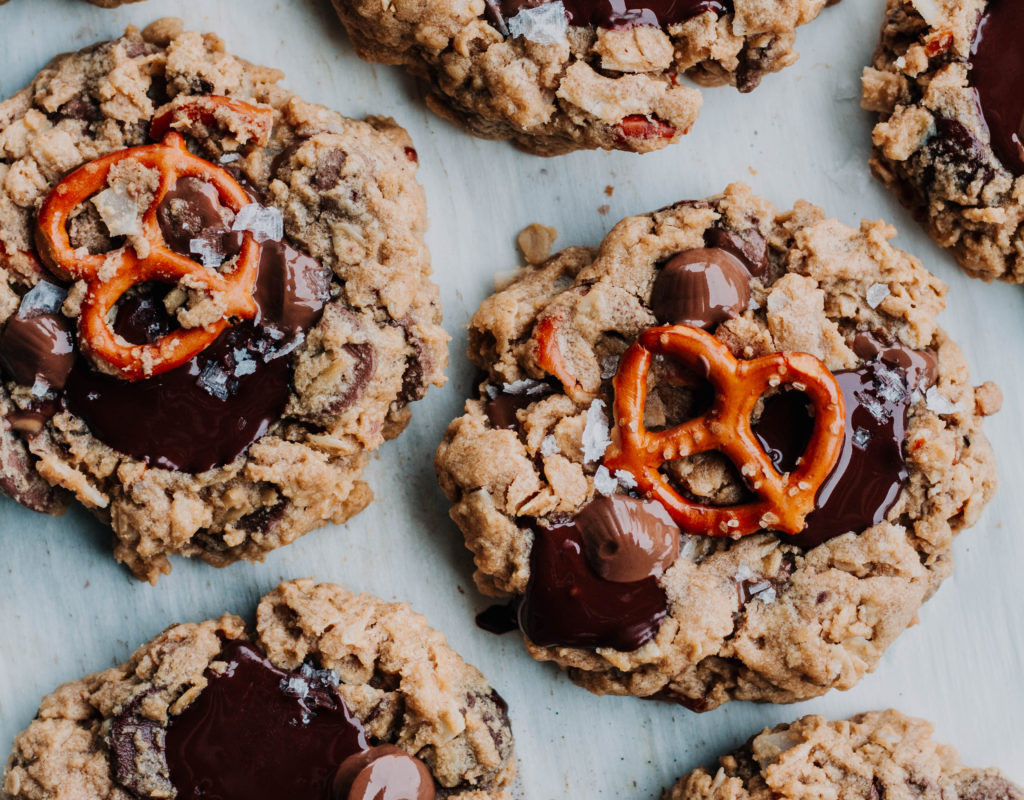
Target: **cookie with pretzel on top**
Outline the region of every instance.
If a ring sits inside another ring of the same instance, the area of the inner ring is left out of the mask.
[[[851,228],[804,201],[782,214],[744,185],[731,185],[722,195],[621,220],[596,248],[572,247],[546,258],[547,228],[531,227],[519,238],[530,264],[482,304],[470,323],[469,359],[486,374],[436,452],[437,473],[476,564],[475,581],[484,594],[505,599],[477,619],[492,630],[520,628],[533,657],[557,663],[578,683],[598,694],[635,695],[707,710],[733,699],[790,703],[852,686],[869,672],[951,570],[954,536],[975,522],[995,489],[997,471],[981,420],[999,409],[1002,395],[991,382],[973,387],[963,353],[937,324],[947,289],[915,259],[889,244],[896,231],[879,221]]]
[[[347,519],[370,503],[372,491],[360,478],[371,451],[400,433],[410,420],[410,404],[443,380],[448,348],[425,240],[426,214],[423,190],[416,181],[417,155],[407,134],[390,119],[351,120],[279,87],[282,73],[232,57],[216,35],[184,31],[180,20],[162,19],[146,28],[53,60],[28,87],[0,106],[0,489],[30,509],[56,514],[74,499],[114,529],[114,555],[139,578],[152,581],[170,569],[169,555],[195,556],[221,567],[240,559],[255,560],[318,526]]]

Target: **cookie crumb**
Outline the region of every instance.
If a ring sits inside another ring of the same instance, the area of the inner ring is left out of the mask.
[[[533,223],[522,230],[517,237],[517,243],[527,263],[532,265],[541,263],[549,257],[552,246],[558,236],[558,232],[556,228],[538,223]]]

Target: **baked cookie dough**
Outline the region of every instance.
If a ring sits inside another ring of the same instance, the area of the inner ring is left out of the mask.
[[[745,93],[754,89],[763,77],[795,62],[795,28],[814,20],[826,4],[825,0],[659,0],[655,2],[597,3],[581,0],[431,0],[427,3],[369,0],[332,0],[361,58],[401,66],[427,83],[429,108],[475,135],[490,139],[512,139],[521,149],[540,155],[554,155],[586,147],[648,152],[678,141],[696,121],[701,104],[700,91],[681,82],[683,75],[705,86],[732,84]]]
[[[963,269],[975,277],[1024,283],[1024,239],[1020,233],[1024,219],[1024,54],[1015,35],[1024,21],[1024,7],[1008,0],[888,0],[879,48],[863,77],[863,107],[880,114],[873,135],[872,171],[914,212],[935,241],[952,252]]]
[[[1002,395],[990,382],[974,388],[961,350],[936,324],[947,290],[918,260],[888,244],[896,230],[878,221],[850,228],[804,201],[782,214],[740,184],[719,196],[621,220],[597,248],[572,247],[521,271],[510,284],[483,302],[470,323],[469,359],[486,373],[463,415],[451,423],[435,457],[439,479],[476,563],[475,583],[485,595],[513,598],[509,609],[535,659],[554,661],[589,691],[676,701],[696,710],[711,709],[730,699],[791,702],[856,685],[952,570],[952,539],[975,522],[997,485],[993,455],[981,428],[982,418],[998,410]],[[681,340],[700,343],[687,359],[667,351]],[[635,366],[647,357],[650,381]],[[791,520],[799,502],[811,513]]]
[[[74,498],[113,528],[116,555],[138,578],[153,581],[170,569],[169,554],[199,557],[216,566],[255,559],[326,523],[344,521],[368,505],[373,494],[360,477],[372,450],[401,432],[410,419],[409,404],[442,380],[448,352],[436,286],[430,280],[424,193],[416,181],[417,155],[406,132],[389,119],[350,120],[277,86],[283,74],[230,56],[217,35],[183,31],[179,20],[165,19],[110,41],[56,59],[25,89],[0,105],[0,488],[31,509],[57,513]],[[202,340],[196,354],[168,372],[178,348]],[[256,260],[257,278],[245,288],[243,274]]]
[[[913,797],[925,800],[1024,800],[1024,791],[1001,775],[998,770],[965,768],[954,749],[931,741],[932,726],[923,720],[911,718],[893,710],[862,714],[843,721],[831,722],[818,715],[808,715],[791,724],[766,729],[738,750],[720,759],[718,769],[698,769],[685,776],[665,796],[665,800],[808,800],[820,798],[862,798]]]
[[[405,604],[387,602],[334,585],[298,580],[281,584],[259,602],[255,632],[233,614],[201,623],[174,625],[136,651],[127,663],[64,685],[43,700],[36,718],[16,740],[0,788],[1,800],[45,800],[74,797],[196,800],[201,797],[331,797],[340,800],[374,800],[386,786],[397,797],[498,800],[514,776],[513,740],[505,703],[481,674],[448,646],[444,637]]]

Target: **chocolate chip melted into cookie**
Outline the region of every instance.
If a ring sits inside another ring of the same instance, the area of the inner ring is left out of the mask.
[[[488,398],[485,403],[485,413],[493,428],[500,429],[514,429],[518,426],[517,412],[554,393],[555,389],[549,382],[524,382],[520,385],[505,385],[502,389],[489,384],[486,388]]]
[[[228,329],[213,344],[182,367],[149,379],[129,383],[94,371],[84,359],[78,359],[68,379],[64,404],[85,421],[94,435],[113,448],[158,467],[195,473],[234,461],[280,417],[286,405],[291,388],[291,355],[305,332],[315,325],[329,296],[330,274],[319,263],[282,241],[263,242],[255,293],[258,316]],[[190,242],[198,237],[221,246],[226,257],[236,254],[241,237],[225,230],[214,200],[201,183],[175,187],[157,213],[166,241],[175,251],[189,256]],[[178,326],[163,307],[164,290],[160,287],[132,295],[120,304],[114,324],[115,333],[136,344],[151,342]],[[175,226],[189,228],[184,235]]]
[[[807,518],[804,532],[794,536],[781,536],[787,541],[805,548],[814,547],[846,532],[859,532],[881,521],[895,502],[908,476],[903,451],[908,411],[911,403],[911,390],[905,370],[879,359],[856,370],[847,370],[834,373],[846,402],[846,422],[844,442],[838,462],[818,491],[816,508]],[[765,400],[763,414],[754,428],[755,434],[778,468],[790,471],[805,449],[814,426],[801,392],[786,392]]]
[[[978,27],[972,50],[970,80],[977,92],[982,111],[989,128],[993,148],[1005,167],[1016,175],[1024,174],[1024,48],[1020,47],[1019,35],[1024,23],[1024,5],[1016,0],[990,0]]]
[[[600,27],[608,29],[620,29],[643,25],[666,27],[684,22],[703,13],[712,13],[721,16],[732,11],[732,0],[562,0],[571,25]],[[488,0],[489,11],[502,23],[525,9],[534,8],[545,3],[536,0]]]
[[[707,330],[746,311],[750,298],[750,276],[742,260],[727,250],[719,248],[701,248],[683,252],[671,258],[662,268],[652,288],[651,301],[652,310],[660,323],[671,325],[686,325]]]
[[[584,550],[582,533],[573,521],[549,527],[537,524],[533,526],[535,536],[531,554],[531,576],[519,609],[519,626],[535,645],[594,648],[607,647],[623,651],[636,650],[655,635],[667,612],[667,597],[654,576],[632,583],[617,583],[602,579],[588,565]]]
[[[220,659],[228,664],[222,671],[206,670],[207,686],[179,717],[173,719],[166,733],[166,760],[178,800],[272,799],[327,800],[336,769],[349,757],[369,748],[360,722],[351,714],[337,691],[337,680],[325,671],[286,672],[277,668],[251,644],[232,640],[226,641]]]

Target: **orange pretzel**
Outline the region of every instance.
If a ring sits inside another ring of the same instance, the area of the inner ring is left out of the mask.
[[[726,346],[707,332],[686,325],[649,328],[624,354],[614,381],[614,440],[603,462],[609,470],[626,470],[634,476],[641,491],[659,500],[685,532],[716,536],[743,536],[766,528],[796,535],[803,530],[805,518],[815,507],[816,492],[838,461],[845,431],[845,406],[842,392],[832,373],[816,358],[806,353],[779,353],[751,360],[737,360]],[[792,473],[780,475],[752,431],[750,418],[760,396],[771,387],[787,384],[806,393],[815,409],[815,427],[805,452]],[[644,426],[648,374],[653,354],[666,355],[707,376],[717,394],[709,412],[668,430],[650,433]],[[718,507],[690,500],[677,493],[658,469],[664,462],[712,450],[721,451],[736,465],[748,486],[761,499],[741,505]]]
[[[261,107],[223,96],[213,95],[188,97],[172,103],[160,110],[152,120],[150,128],[150,138],[155,141],[162,140],[174,125],[200,122],[208,126],[216,121],[217,112],[224,109],[234,114],[247,119],[247,124],[241,132],[260,145],[265,145],[269,139],[274,122],[274,109],[269,107]]]
[[[236,212],[252,202],[242,186],[224,170],[187,152],[182,136],[172,132],[159,144],[135,147],[120,151],[84,165],[59,183],[47,197],[37,217],[36,244],[43,261],[56,273],[87,282],[87,292],[81,307],[80,327],[83,349],[115,370],[124,379],[135,380],[165,372],[185,363],[207,347],[233,322],[254,317],[257,309],[252,294],[262,247],[246,232],[237,262],[230,272],[218,273],[168,249],[156,217],[161,202],[180,177],[197,177],[215,186],[224,204]],[[130,246],[108,254],[82,254],[71,245],[66,225],[73,210],[105,187],[110,169],[127,158],[160,172],[160,184],[142,222],[142,237],[151,245],[148,257],[140,258]],[[131,345],[115,335],[107,318],[125,292],[135,284],[151,281],[177,283],[185,277],[224,298],[224,318],[203,328],[179,329],[148,345]]]

